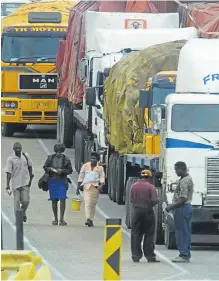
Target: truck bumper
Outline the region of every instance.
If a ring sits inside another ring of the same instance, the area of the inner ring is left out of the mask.
[[[219,244],[219,207],[193,207],[192,228],[192,243],[195,244]]]
[[[1,123],[13,123],[34,124],[56,124],[57,120],[57,99],[27,99],[11,98],[7,98],[3,97],[1,100],[2,105],[1,112]],[[10,108],[3,106],[7,102],[16,102],[16,108]]]
[[[209,244],[207,245],[219,244],[219,207],[197,207],[193,206],[192,225],[192,232],[191,243],[194,244]],[[168,215],[166,219],[171,231],[175,231],[174,221],[172,216]]]

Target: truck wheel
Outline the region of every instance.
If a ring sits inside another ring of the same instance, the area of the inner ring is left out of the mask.
[[[64,144],[66,148],[70,148],[72,146],[73,134],[73,119],[71,109],[67,107],[62,107],[61,114],[61,122],[60,135],[61,143],[63,143]]]
[[[61,130],[61,113],[62,109],[59,105],[58,107],[57,116],[57,137],[56,137],[58,142],[61,142],[61,138],[60,134]]]
[[[117,178],[116,187],[116,200],[117,204],[121,205],[124,204],[124,166],[123,157],[119,157],[117,160],[117,175],[116,180]]]
[[[165,245],[167,249],[176,249],[175,234],[175,233],[170,231],[169,226],[166,222],[164,234]]]
[[[154,207],[154,208],[156,224],[155,229],[155,244],[159,245],[163,245],[164,243],[164,233],[162,223],[163,225],[163,219],[162,200]],[[159,187],[158,192],[158,197],[159,199],[162,198],[162,191]]]
[[[131,229],[132,227],[133,210],[133,208],[131,204],[131,188],[134,183],[138,180],[138,178],[132,177],[130,177],[127,182],[126,185],[126,195],[125,199],[126,211],[126,217],[125,222],[128,229]]]
[[[118,179],[118,174],[117,167],[118,157],[115,153],[114,155],[112,165],[111,175],[112,183],[111,189],[112,199],[113,202],[116,202],[116,194]]]
[[[109,158],[108,169],[108,173],[107,177],[108,183],[108,195],[111,201],[112,199],[112,189],[111,191],[112,187],[112,175],[111,177],[112,172],[111,174],[112,168],[112,160],[114,155],[112,153]]]
[[[80,172],[81,167],[84,162],[84,146],[85,132],[83,130],[79,129],[78,129],[75,134],[75,168],[78,173]]]
[[[2,135],[5,137],[13,137],[15,131],[14,128],[15,130],[14,124],[8,123],[4,123],[2,129]]]
[[[125,223],[128,229],[131,229],[130,211],[130,194],[131,182],[130,178],[129,178],[126,184],[126,190],[125,205],[126,212]]]

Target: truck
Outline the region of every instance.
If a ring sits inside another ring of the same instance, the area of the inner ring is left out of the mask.
[[[157,244],[164,244],[169,249],[176,248],[174,230],[173,217],[162,211],[162,203],[171,204],[171,202],[176,185],[176,176],[173,169],[173,164],[178,161],[183,161],[187,164],[195,185],[195,192],[192,203],[194,211],[192,221],[192,244],[218,244],[219,202],[219,182],[218,178],[219,170],[219,133],[216,116],[219,112],[218,101],[219,96],[218,69],[219,62],[217,55],[219,44],[219,40],[203,39],[190,39],[182,48],[180,52],[175,93],[166,98],[166,102],[162,105],[152,105],[149,92],[143,91],[140,94],[140,106],[144,108],[154,110],[165,110],[164,115],[168,111],[172,111],[172,116],[168,113],[160,125],[156,125],[160,117],[152,113],[152,125],[154,138],[161,131],[160,153],[148,162],[148,166],[153,170],[153,181],[156,185],[159,196],[161,200],[159,204],[155,209],[156,217],[156,240]],[[128,180],[126,187],[126,226],[131,229],[132,217],[132,208],[130,204],[130,190],[132,185],[137,179],[137,177],[133,177]],[[211,121],[204,119],[209,110],[212,112]],[[183,126],[179,129],[173,128],[174,124],[178,127]],[[181,117],[186,115],[186,119]],[[208,126],[208,121],[212,124]],[[148,154],[144,156],[149,158]]]
[[[160,200],[161,201],[156,211],[157,219],[156,217],[157,224],[156,241],[160,243],[164,242],[167,249],[176,249],[174,223],[172,214],[167,214],[162,208],[162,204],[171,204],[174,191],[178,181],[174,171],[174,164],[178,161],[184,161],[187,165],[194,182],[194,193],[192,203],[193,208],[192,225],[192,244],[204,244],[213,245],[219,243],[218,227],[219,219],[219,181],[218,177],[219,171],[219,131],[218,122],[215,122],[219,111],[219,95],[207,95],[200,93],[180,95],[176,93],[167,96],[165,104],[159,105],[153,105],[151,109],[152,121],[152,128],[155,132],[159,132],[161,137],[160,148],[161,151],[158,157],[150,160],[149,166],[153,172],[153,181],[156,185]],[[181,117],[186,115],[186,119]]]
[[[74,2],[70,1],[54,1],[48,0],[39,2],[27,4],[22,6],[2,20],[2,47],[1,66],[2,70],[1,83],[2,132],[3,136],[11,137],[16,132],[23,132],[28,124],[56,124],[57,118],[57,75],[55,66],[57,49],[60,40],[66,36],[69,14]]]

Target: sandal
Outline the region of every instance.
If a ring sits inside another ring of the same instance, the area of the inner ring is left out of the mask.
[[[67,226],[67,222],[63,221],[60,221],[59,224],[61,226]]]
[[[52,221],[52,225],[58,225],[58,221]]]

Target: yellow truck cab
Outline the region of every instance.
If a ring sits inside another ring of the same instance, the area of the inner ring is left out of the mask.
[[[1,85],[2,134],[5,136],[13,136],[14,132],[25,131],[27,124],[56,124],[57,118],[57,75],[55,67],[56,57],[59,41],[64,39],[66,35],[68,22],[69,12],[73,5],[73,1],[53,1],[52,5],[47,1],[25,5],[14,12],[2,20],[2,45],[1,68],[2,68]]]
[[[175,92],[176,82],[176,78],[177,72],[175,71],[163,71],[158,73],[154,76],[150,78],[149,79],[146,85],[146,91],[151,93],[150,94],[150,101],[147,102],[151,106],[155,104],[164,104],[167,96],[168,95]],[[144,109],[145,123],[145,153],[150,155],[153,154],[159,154],[160,152],[160,135],[154,135],[151,130],[152,123],[150,119],[150,106],[148,109],[148,107]],[[140,98],[143,97],[140,94]]]

